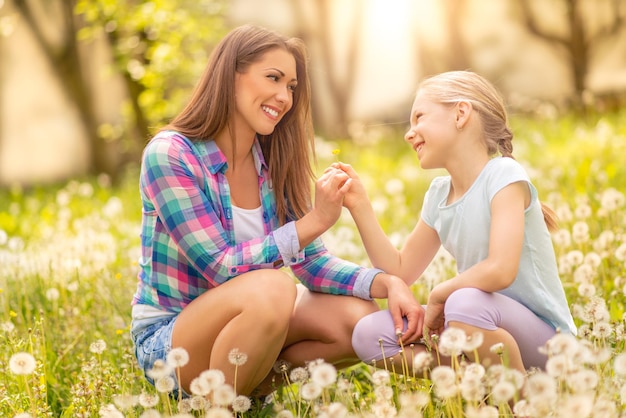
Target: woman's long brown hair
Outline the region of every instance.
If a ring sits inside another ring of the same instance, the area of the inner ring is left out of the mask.
[[[287,51],[293,55],[296,63],[298,85],[294,92],[292,108],[283,117],[270,135],[257,135],[268,166],[277,204],[277,214],[280,224],[302,217],[310,208],[311,186],[314,174],[311,166],[315,153],[310,101],[311,96],[306,47],[299,38],[287,38],[275,32],[252,25],[244,25],[233,30],[220,42],[212,52],[207,65],[186,106],[164,129],[175,130],[195,141],[208,141],[227,128],[234,133],[230,118],[235,109],[235,75],[246,71],[251,64],[258,61],[269,50],[279,48]],[[236,138],[231,134],[233,149],[236,149]]]

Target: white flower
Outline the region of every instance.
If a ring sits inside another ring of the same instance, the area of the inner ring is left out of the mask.
[[[139,416],[139,418],[161,418],[161,414],[158,410],[154,409],[145,409]]]
[[[29,353],[25,352],[20,352],[11,356],[9,363],[9,367],[12,373],[19,375],[29,375],[33,373],[35,369],[36,365],[36,361],[34,357]]]
[[[166,357],[166,361],[169,366],[173,368],[180,368],[185,366],[189,361],[189,355],[186,349],[182,347],[175,347],[170,350]]]
[[[467,401],[476,402],[480,401],[485,395],[485,387],[481,384],[480,380],[470,379],[463,379],[459,386],[462,397]]]
[[[566,375],[570,370],[570,365],[569,356],[562,354],[557,354],[559,355],[554,355],[549,358],[546,363],[546,371],[550,376],[558,378]]]
[[[213,399],[214,403],[220,406],[226,406],[231,404],[234,400],[236,396],[234,389],[231,385],[227,384],[222,384],[213,391]]]
[[[46,292],[46,298],[50,301],[56,301],[59,299],[60,295],[60,293],[58,289],[53,287],[54,288],[49,288]]]
[[[484,335],[481,331],[477,331],[468,336],[463,346],[463,351],[470,352],[475,350],[482,346],[484,339]]]
[[[169,376],[165,376],[158,378],[155,382],[155,387],[158,392],[163,393],[169,393],[173,391],[175,387],[175,382],[174,380],[171,376],[167,375]]]
[[[113,400],[114,404],[121,410],[126,410],[132,408],[138,404],[138,396],[134,395],[130,395],[114,395]]]
[[[27,413],[23,412],[25,413],[19,413],[13,416],[13,418],[32,418],[31,414]],[[1,229],[0,232],[2,232]]]
[[[124,418],[124,415],[112,404],[108,404],[103,406],[99,409],[99,414],[101,418]]]
[[[438,342],[438,347],[441,353],[445,355],[452,356],[458,355],[462,353],[466,343],[467,339],[467,335],[462,329],[453,327],[449,327],[444,330],[441,334],[439,344]]]
[[[225,383],[225,375],[221,370],[217,369],[211,369],[202,372],[199,376],[199,378],[204,380],[203,384],[207,386],[210,390],[214,390],[219,387]]]
[[[483,366],[478,363],[471,363],[466,366],[463,372],[463,379],[468,379],[480,381],[485,374],[485,370]]]
[[[229,352],[228,356],[228,359],[231,364],[237,366],[241,366],[245,364],[246,363],[248,358],[247,354],[240,352],[238,348],[234,348]]]
[[[578,294],[583,297],[588,298],[594,296],[596,293],[596,289],[594,285],[590,283],[583,283],[579,285],[578,290]]]
[[[421,351],[414,356],[413,363],[413,370],[417,373],[422,372],[430,367],[433,361],[433,356],[431,352],[427,351]]]
[[[289,375],[291,382],[294,383],[302,382],[306,381],[309,377],[309,373],[306,368],[302,367],[297,367],[293,369],[292,369]]]
[[[99,339],[94,342],[90,344],[89,350],[93,353],[98,355],[103,353],[107,346],[106,342],[101,339]]]
[[[614,369],[615,373],[622,376],[626,376],[626,353],[621,353],[616,356],[614,360]]]
[[[372,375],[372,381],[375,386],[384,385],[388,384],[390,381],[390,376],[389,372],[385,370],[380,369],[375,371]]]
[[[212,389],[207,382],[207,380],[199,377],[195,377],[190,383],[190,390],[191,394],[199,396],[205,396],[210,393]]]
[[[212,407],[206,411],[206,413],[205,417],[210,418],[232,418],[233,414],[226,408],[222,407]]]
[[[382,400],[389,401],[393,398],[394,393],[392,388],[390,386],[384,385],[379,385],[381,386],[377,386],[374,390],[374,393],[377,400],[378,401]]]
[[[294,418],[294,417],[293,413],[290,410],[284,409],[276,413],[276,415],[275,418]]]
[[[235,397],[231,404],[234,412],[237,413],[241,413],[245,412],[249,410],[251,406],[251,399],[246,396],[240,395]]]
[[[337,373],[336,368],[332,365],[328,363],[324,363],[311,368],[311,380],[313,381],[322,387],[327,387],[335,383],[337,379]]]
[[[156,381],[160,378],[167,376],[170,376],[173,371],[172,367],[170,366],[164,361],[158,358],[154,363],[152,368],[147,371],[147,376],[151,378]]]
[[[200,395],[196,395],[191,397],[190,402],[191,409],[195,411],[201,411],[201,410],[205,409],[206,405],[207,405],[207,401],[205,397]]]
[[[155,394],[143,392],[139,395],[138,399],[139,405],[140,405],[145,408],[151,408],[155,407],[158,403],[159,399]]]
[[[505,403],[512,399],[516,392],[516,389],[514,384],[508,381],[500,381],[493,386],[491,393],[495,404]]]
[[[314,382],[310,382],[303,384],[300,391],[302,398],[308,401],[312,401],[321,395],[322,391],[322,387]]]
[[[524,389],[526,396],[533,401],[541,400],[544,399],[549,401],[556,398],[557,390],[556,383],[552,377],[547,374],[542,372],[539,372],[529,376]]]
[[[8,321],[0,323],[0,329],[5,332],[8,333],[10,333],[14,331],[15,330],[15,326],[11,321]]]

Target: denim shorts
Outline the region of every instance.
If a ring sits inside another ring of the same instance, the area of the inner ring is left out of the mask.
[[[135,347],[135,355],[139,366],[148,382],[153,385],[155,384],[154,380],[148,375],[148,371],[153,368],[155,361],[159,360],[166,361],[167,354],[171,351],[172,345],[172,333],[174,325],[178,315],[173,315],[163,317],[149,318],[138,320],[133,320],[131,326],[131,338]],[[170,395],[178,398],[179,385],[176,373],[172,372],[171,376],[174,380],[175,384],[174,389]],[[182,389],[182,396],[186,397],[190,396]]]

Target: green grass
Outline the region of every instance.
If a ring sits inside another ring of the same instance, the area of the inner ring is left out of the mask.
[[[18,187],[0,189],[0,416],[12,417],[27,413],[34,417],[149,416],[135,398],[129,400],[134,405],[118,416],[110,405],[123,409],[122,395],[153,394],[160,400],[155,409],[165,417],[180,412],[176,401],[164,398],[145,382],[135,365],[129,333],[130,302],[135,286],[139,248],[140,210],[136,170],[130,170],[121,184],[111,187],[106,178],[73,180],[63,184],[22,189]],[[624,348],[625,271],[626,245],[624,192],[626,184],[626,111],[613,114],[540,120],[519,116],[513,119],[514,154],[529,172],[543,199],[560,214],[562,230],[554,237],[562,278],[580,333],[578,343],[604,355],[592,364],[577,365],[576,372],[589,371],[597,377],[597,384],[580,393],[572,389],[573,369],[564,376],[553,376],[557,389],[550,411],[568,410],[574,402],[591,403],[596,413],[607,411],[603,416],[619,416],[626,413],[626,378],[619,366]],[[439,398],[430,381],[410,373],[400,373],[402,365],[390,365],[390,381],[379,383],[380,375],[365,364],[339,372],[338,379],[312,400],[306,400],[306,380],[277,391],[272,406],[255,405],[246,416],[298,416],[393,416],[393,411],[409,416],[437,417],[470,415],[472,407],[491,405],[502,416],[511,414],[509,406],[495,404],[488,395],[482,405],[459,396],[448,399]],[[319,140],[318,171],[337,158],[331,149],[341,149],[338,158],[355,166],[366,184],[384,228],[399,245],[417,221],[425,191],[432,177],[442,173],[421,171],[416,157],[403,140],[403,132],[390,131],[380,139],[356,142]],[[348,213],[323,237],[330,249],[337,254],[367,265],[367,259]],[[450,276],[455,269],[452,260],[442,252],[414,288],[417,299],[426,299],[429,287]],[[12,355],[21,352],[31,353],[37,364],[31,374],[17,375],[9,364]],[[536,402],[527,388],[517,392],[517,400]],[[193,411],[181,416],[222,416],[210,411]],[[606,315],[590,316],[598,311]]]

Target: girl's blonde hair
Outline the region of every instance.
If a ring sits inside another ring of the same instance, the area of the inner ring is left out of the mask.
[[[462,101],[469,102],[477,112],[482,126],[484,139],[489,155],[493,155],[498,152],[504,157],[513,158],[513,133],[508,125],[507,114],[503,99],[493,84],[480,75],[470,71],[449,71],[427,78],[421,82],[418,90],[436,102],[446,104],[455,104]],[[541,203],[545,221],[550,231],[556,231],[558,227],[557,217],[553,210],[543,203]]]

